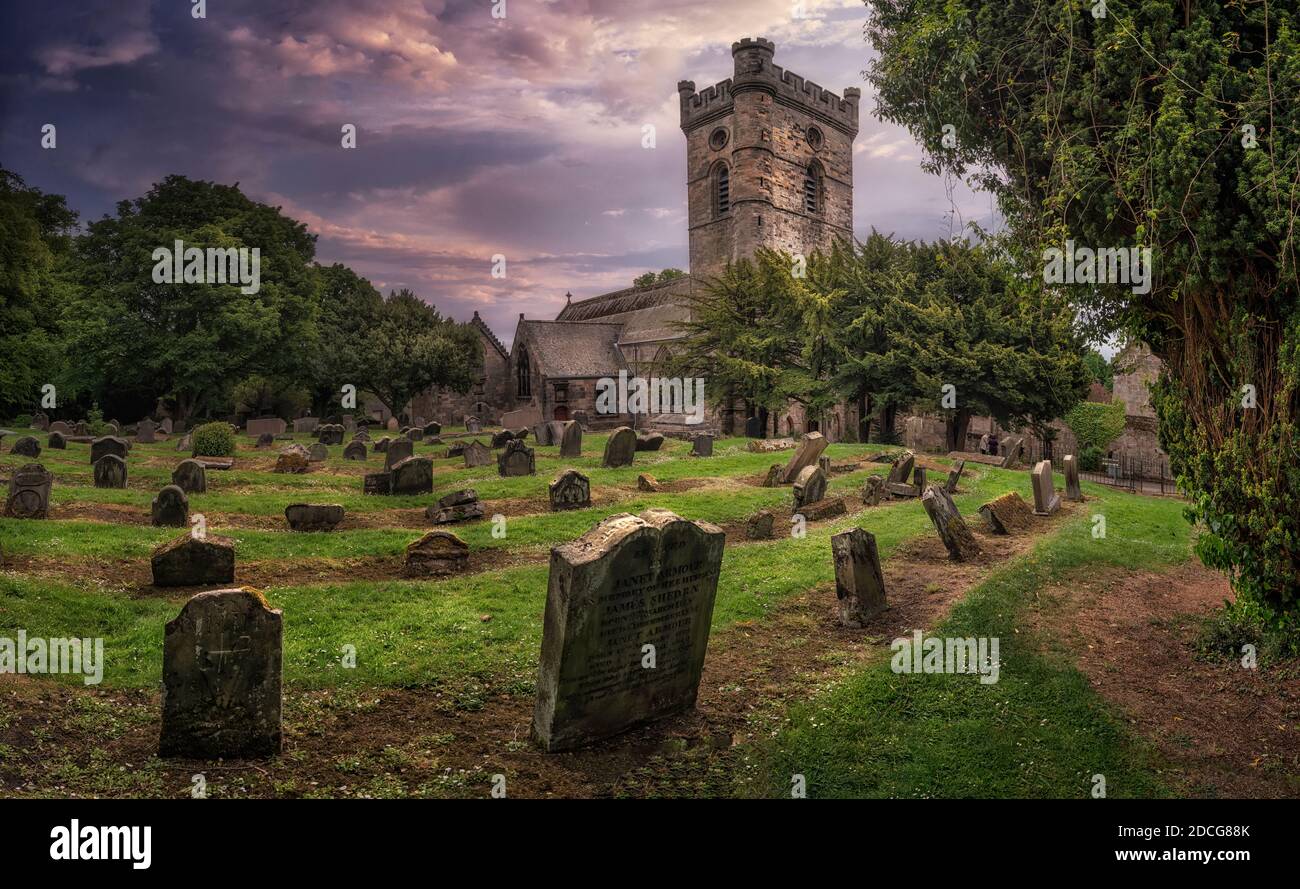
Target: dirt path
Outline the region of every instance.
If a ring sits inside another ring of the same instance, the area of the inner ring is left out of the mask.
[[[1237,660],[1211,661],[1197,659],[1194,641],[1202,618],[1233,597],[1226,578],[1195,561],[1172,572],[1128,574],[1116,571],[1041,593],[1036,625],[1060,644],[1102,696],[1120,709],[1136,732],[1150,740],[1173,767],[1188,794],[1195,796],[1245,798],[1300,797],[1300,670],[1295,663],[1251,671]]]

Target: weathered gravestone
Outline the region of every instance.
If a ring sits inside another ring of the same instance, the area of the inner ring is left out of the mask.
[[[206,493],[206,465],[201,461],[194,459],[187,459],[178,464],[172,474],[172,484],[180,488],[188,494]]]
[[[823,472],[828,478],[832,473],[832,465],[830,457],[824,454],[818,458],[818,464],[821,468]]]
[[[707,647],[724,545],[724,531],[710,524],[687,521],[667,510],[650,509],[637,516],[621,514],[604,519],[578,540],[552,549],[532,737],[548,751],[576,748],[638,725],[694,707]]]
[[[40,444],[36,438],[32,436],[24,436],[17,439],[11,448],[9,453],[35,459],[39,457],[41,450]]]
[[[434,530],[427,533],[407,546],[405,554],[405,571],[408,576],[444,576],[462,571],[468,566],[468,545],[456,535],[448,531]]]
[[[406,439],[399,438],[389,442],[385,454],[384,470],[391,470],[396,463],[413,456],[413,443]]]
[[[13,472],[10,479],[4,514],[8,517],[24,519],[42,519],[48,516],[49,499],[53,481],[53,474],[49,472],[40,464],[27,464]]]
[[[62,435],[67,436],[73,434],[71,425],[63,421],[55,421],[50,424],[48,431],[52,433],[58,432]]]
[[[499,475],[505,477],[527,476],[535,474],[535,453],[534,449],[527,447],[521,440],[515,439],[507,443],[504,450],[498,455],[497,461]]]
[[[258,449],[269,449],[274,445],[275,439],[274,434],[266,432],[258,436],[255,446]]]
[[[867,506],[874,506],[879,505],[885,493],[885,481],[880,475],[871,475],[866,478],[861,494],[861,498]]]
[[[942,487],[930,485],[921,496],[921,502],[949,553],[951,559],[955,561],[966,561],[977,557],[980,552],[979,546],[951,498]]]
[[[354,440],[345,447],[343,453],[343,460],[365,461],[367,458],[367,450],[365,442],[360,440]]]
[[[470,468],[490,465],[493,460],[492,450],[478,440],[474,440],[465,445],[462,455],[464,468]]]
[[[42,413],[38,413],[33,416],[31,426],[38,431],[48,431],[50,426],[50,420],[47,414]]]
[[[177,442],[176,451],[188,451],[192,450],[192,437],[190,434],[186,434]]]
[[[772,538],[775,519],[774,513],[770,510],[764,509],[756,513],[747,520],[746,527],[746,538],[756,540]]]
[[[622,425],[611,432],[607,441],[602,460],[602,466],[606,468],[616,468],[633,465],[637,442],[636,433],[630,428]]]
[[[48,436],[47,444],[50,449],[56,449],[65,450],[67,446],[66,438],[62,433],[56,432],[50,432]]]
[[[391,493],[392,485],[392,472],[367,473],[363,478],[363,495],[387,495]]]
[[[562,421],[563,425],[559,435],[560,457],[580,457],[582,449],[582,427],[577,421]]]
[[[957,493],[959,483],[964,470],[965,460],[960,458],[949,473],[944,488],[947,493],[951,495]]]
[[[1078,463],[1075,455],[1064,455],[1063,462],[1066,490],[1066,499],[1072,501],[1082,501],[1084,498],[1081,491]]]
[[[1018,492],[1009,492],[982,505],[979,509],[980,515],[989,531],[998,535],[1005,535],[1028,528],[1032,523],[1032,512]]]
[[[514,435],[515,440],[521,441],[525,441],[529,434],[529,430],[522,427],[515,430]]]
[[[691,456],[703,457],[712,456],[713,452],[714,439],[713,435],[706,433],[700,433],[693,437]]]
[[[346,429],[342,424],[333,423],[319,426],[316,431],[318,443],[328,446],[335,445],[342,445],[346,433]]]
[[[424,427],[424,433],[429,436],[440,436],[442,427],[439,422],[434,421],[427,423]]]
[[[426,516],[435,524],[448,524],[479,519],[484,516],[484,508],[474,489],[463,489],[443,496],[438,502],[436,507],[432,506],[426,508]]]
[[[804,468],[817,463],[818,459],[827,446],[828,442],[820,432],[813,432],[806,435],[799,444],[795,453],[785,467],[782,478],[782,484],[792,484]]]
[[[89,435],[89,429],[87,421],[83,420],[78,420],[74,426],[74,431],[77,436],[82,437]]]
[[[756,439],[763,437],[763,424],[759,417],[755,416],[746,419],[745,423],[744,432],[745,437]]]
[[[111,436],[95,438],[90,445],[90,461],[92,465],[105,455],[110,454],[117,456],[125,460],[129,452],[129,444],[124,438]]]
[[[186,603],[178,617],[166,624],[164,643],[162,721],[159,756],[236,759],[274,755],[281,751],[282,612],[269,607],[260,592],[250,588],[212,590],[197,594]]]
[[[309,454],[306,448],[300,445],[292,445],[283,449],[278,456],[272,472],[279,473],[305,473],[309,467]]]
[[[156,426],[151,419],[145,418],[138,423],[136,434],[136,441],[142,443],[153,443],[156,441],[155,436]]]
[[[304,532],[331,531],[344,520],[345,514],[344,506],[337,504],[311,504],[299,503],[286,506],[285,517],[291,529],[295,531]]]
[[[465,418],[466,431],[472,434],[479,434],[482,430],[482,425],[480,420],[477,417],[469,416]]]
[[[245,430],[248,436],[256,438],[264,434],[270,434],[274,437],[285,433],[287,428],[285,421],[278,417],[261,417],[247,420]],[[295,424],[295,432],[298,429]]]
[[[418,443],[424,440],[424,432],[422,427],[414,426],[404,430],[404,436],[411,441]]]
[[[373,443],[373,451],[381,453],[386,453],[391,443],[391,439],[384,437]]]
[[[105,454],[93,463],[93,472],[94,486],[98,488],[125,488],[127,484],[127,464],[125,460],[114,454]]]
[[[391,471],[391,493],[395,495],[413,495],[432,492],[433,484],[432,459],[424,456],[413,456],[400,461],[394,465]]]
[[[1023,436],[1012,436],[1002,442],[1002,468],[1009,468],[1014,465],[1019,459],[1023,449],[1024,440]]]
[[[819,465],[811,465],[803,468],[793,484],[793,511],[798,512],[803,507],[817,502],[825,498],[827,486],[827,478]]]
[[[502,430],[492,435],[490,447],[494,449],[503,448],[510,441],[514,439],[514,433],[509,430]]]
[[[781,486],[781,481],[784,471],[784,467],[779,464],[772,464],[769,469],[761,485],[763,487],[773,488]]]
[[[189,508],[188,497],[182,489],[174,485],[168,485],[162,489],[158,495],[151,501],[151,525],[162,527],[189,527]]]
[[[458,442],[450,445],[447,449],[444,456],[448,459],[458,457],[463,457],[465,446],[465,442]]]
[[[564,472],[549,485],[550,504],[552,511],[559,511],[586,508],[591,505],[589,479],[577,470],[569,469]]]
[[[537,423],[533,430],[535,441],[538,446],[550,446],[554,444],[551,433],[551,426],[548,422]]]
[[[831,542],[836,581],[839,623],[849,627],[861,627],[887,608],[886,592],[875,537],[860,527],[833,536]]]
[[[309,462],[316,463],[324,462],[328,459],[329,453],[328,446],[318,441],[312,444],[308,450],[308,456]]]
[[[229,583],[234,581],[235,565],[234,540],[209,534],[200,537],[187,533],[156,548],[150,557],[154,585],[162,587],[191,586]]]
[[[921,466],[916,466],[913,475],[913,482],[912,486],[917,497],[922,496],[925,490],[927,483],[927,472],[925,468]]]
[[[659,433],[637,434],[635,449],[637,451],[656,451],[660,450],[664,442],[664,436]]]
[[[912,472],[915,461],[915,455],[909,451],[904,451],[894,462],[886,480],[889,484],[900,484],[907,483],[908,479]]]
[[[1050,460],[1042,460],[1037,463],[1031,473],[1032,484],[1034,499],[1034,514],[1042,516],[1051,515],[1059,509],[1060,503],[1060,498],[1055,492],[1051,464]]]
[[[159,424],[159,428],[163,433],[168,435],[172,434],[174,426],[171,417],[165,417]]]
[[[819,521],[843,515],[848,511],[843,498],[837,497],[832,497],[806,504],[798,509],[798,514],[803,516],[806,521]]]
[[[313,417],[304,417],[293,420],[293,429],[294,433],[305,433],[309,434],[315,431],[320,424],[319,418]]]

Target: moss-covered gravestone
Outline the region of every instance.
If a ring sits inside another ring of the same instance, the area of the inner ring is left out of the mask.
[[[978,556],[980,552],[980,547],[956,507],[951,497],[942,487],[931,484],[921,496],[921,502],[949,553],[951,559],[955,561],[967,561]]]
[[[188,494],[199,493],[206,493],[206,466],[201,461],[193,459],[187,459],[178,464],[172,475],[172,483]]]
[[[831,542],[835,573],[839,622],[845,626],[860,627],[887,608],[885,588],[875,537],[860,527],[832,536]]]
[[[653,720],[689,709],[695,705],[706,652],[724,544],[724,532],[711,524],[687,521],[667,510],[650,509],[637,516],[622,513],[603,520],[580,539],[552,549],[536,701],[532,729],[534,739],[549,751],[575,748]]]
[[[633,465],[637,441],[637,435],[631,428],[624,426],[616,429],[611,432],[607,441],[601,465],[606,468],[616,468]]]
[[[590,482],[586,476],[576,470],[570,469],[564,472],[549,485],[550,505],[553,512],[591,507]]]
[[[127,487],[127,464],[124,459],[114,454],[105,454],[94,462],[92,469],[94,486],[98,488],[114,488],[118,489]]]
[[[235,566],[234,540],[210,535],[198,536],[187,533],[156,548],[150,558],[154,586],[166,587],[227,584],[234,582]]]
[[[48,516],[49,499],[53,481],[53,474],[49,472],[40,464],[27,464],[14,472],[10,479],[4,514],[8,517],[35,519],[44,519]]]

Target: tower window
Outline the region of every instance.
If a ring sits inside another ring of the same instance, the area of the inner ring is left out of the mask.
[[[729,213],[730,205],[729,171],[726,164],[720,164],[715,168],[714,179],[714,203],[715,217],[719,217]]]
[[[806,170],[803,186],[803,202],[805,212],[811,214],[820,214],[822,207],[823,175],[819,164],[813,162]]]
[[[709,145],[711,149],[717,151],[723,149],[726,145],[729,139],[728,131],[725,128],[719,127],[712,132],[709,138]]]

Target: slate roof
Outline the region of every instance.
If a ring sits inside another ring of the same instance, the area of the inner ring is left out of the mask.
[[[644,287],[634,287],[608,293],[576,302],[570,302],[557,316],[556,321],[590,321],[658,307],[676,301],[690,291],[693,283],[689,275],[684,277]]]
[[[500,353],[504,357],[509,358],[509,353],[503,344],[491,329],[481,319],[477,310],[474,313],[470,323],[478,328],[488,339],[491,343]]]
[[[616,323],[521,320],[516,333],[514,343],[526,343],[533,359],[545,377],[552,378],[574,377],[579,378],[602,377],[616,374],[627,367],[617,342],[624,325]]]

